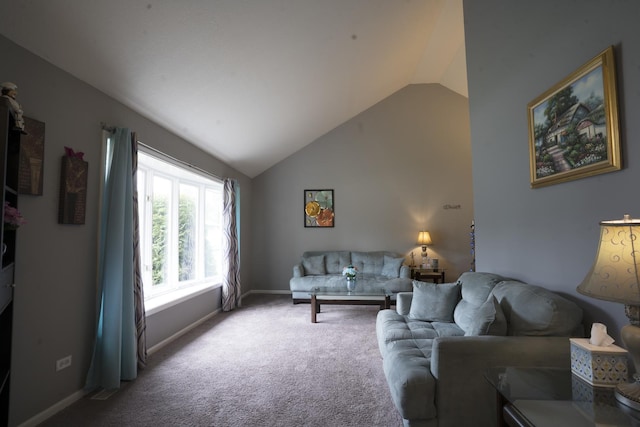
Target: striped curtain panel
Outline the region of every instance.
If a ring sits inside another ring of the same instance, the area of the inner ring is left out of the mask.
[[[223,311],[230,311],[241,305],[240,269],[239,246],[239,223],[238,219],[239,213],[239,185],[235,179],[224,178],[223,183],[223,267],[222,306]]]
[[[146,338],[146,319],[144,301],[144,291],[141,270],[140,241],[140,230],[139,223],[137,174],[138,160],[138,145],[136,133],[132,133],[132,142],[131,146],[132,152],[132,169],[133,219],[133,244],[134,248],[133,253],[134,283],[134,300],[135,318],[137,349],[137,364],[139,369],[144,369],[146,366],[147,355]]]

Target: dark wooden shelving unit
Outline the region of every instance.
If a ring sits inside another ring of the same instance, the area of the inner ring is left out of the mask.
[[[16,229],[7,229],[3,220],[0,224],[0,251],[2,255],[0,266],[0,426],[7,426],[9,419],[11,365],[13,314],[14,277],[16,248]],[[4,190],[2,204],[4,214],[4,205],[7,201],[14,207],[18,208],[18,173],[20,142],[20,133],[12,129],[12,120],[8,108],[4,105],[0,105],[0,174],[1,186]]]

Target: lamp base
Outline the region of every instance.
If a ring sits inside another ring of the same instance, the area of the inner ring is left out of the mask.
[[[636,411],[640,411],[640,382],[638,382],[638,378],[634,374],[634,382],[630,383],[622,383],[617,385],[615,391],[615,397],[618,402]]]
[[[636,305],[625,305],[625,313],[631,323],[621,328],[621,337],[633,361],[636,372],[633,376],[633,382],[627,383],[621,383],[616,386],[615,395],[617,401],[622,404],[636,411],[640,411],[640,326],[640,307]]]

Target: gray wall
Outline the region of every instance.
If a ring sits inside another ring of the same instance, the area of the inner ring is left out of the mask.
[[[504,0],[464,1],[464,8],[473,166],[474,202],[477,232],[477,269],[500,273],[554,289],[577,301],[585,308],[587,329],[594,321],[603,322],[616,337],[621,326],[627,323],[622,305],[592,299],[578,295],[574,288],[583,280],[594,258],[599,236],[599,220],[620,219],[626,213],[639,218],[640,208],[637,185],[640,180],[640,136],[636,118],[640,113],[640,30],[636,22],[640,14],[640,3],[635,1],[561,0],[543,0],[532,2]],[[624,170],[537,189],[530,189],[527,116],[527,104],[612,44],[616,52]]]
[[[0,36],[0,81],[13,81],[19,85],[18,99],[27,116],[46,123],[43,196],[20,196],[19,207],[29,222],[18,231],[14,322],[13,363],[11,393],[11,425],[17,425],[82,389],[90,360],[94,333],[96,294],[96,246],[101,133],[101,122],[135,129],[142,141],[168,154],[192,163],[219,176],[237,177],[242,189],[243,223],[249,224],[251,204],[251,181],[246,177],[101,93],[49,64]],[[88,194],[85,225],[58,225],[57,218],[60,165],[65,145],[84,152],[89,165]],[[197,298],[196,304],[185,303],[148,319],[149,347],[219,307],[219,289]],[[72,354],[72,367],[55,373],[55,360]],[[243,248],[249,248],[250,233],[248,227],[243,232]],[[241,274],[246,287],[251,280],[246,267]],[[249,252],[243,252],[242,257],[250,257]],[[167,314],[171,316],[171,322],[167,322]],[[209,306],[201,304],[208,300]]]
[[[419,229],[427,227],[435,243],[429,250],[429,256],[438,257],[443,268],[447,269],[447,279],[453,280],[470,266],[469,228],[473,215],[468,112],[467,99],[439,85],[409,85],[338,127],[254,179],[252,232],[254,252],[250,262],[258,289],[288,290],[293,267],[304,251],[330,249],[359,250],[391,250],[408,256],[413,250],[419,263],[421,249],[415,244]],[[304,189],[334,189],[335,228],[303,228]],[[460,205],[460,209],[444,209],[445,205]]]

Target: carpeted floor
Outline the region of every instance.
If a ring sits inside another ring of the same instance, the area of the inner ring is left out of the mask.
[[[247,426],[334,426],[401,427],[402,421],[392,402],[384,376],[375,334],[375,319],[378,308],[366,306],[323,306],[317,324],[310,323],[310,304],[292,305],[290,296],[251,295],[243,300],[243,307],[232,312],[219,314],[160,350],[150,357],[148,366],[134,382],[124,383],[122,389],[106,400],[92,400],[89,395],[40,425],[47,427],[102,426]]]

